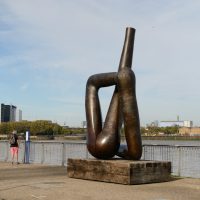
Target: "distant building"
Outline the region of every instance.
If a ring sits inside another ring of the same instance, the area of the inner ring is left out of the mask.
[[[191,127],[193,126],[193,122],[191,121],[184,121],[184,127],[192,128]]]
[[[149,124],[147,124],[147,126],[154,127],[158,127],[159,125],[159,124],[158,120],[156,120],[154,121]]]
[[[87,121],[82,121],[81,124],[81,128],[87,128]],[[104,127],[105,122],[102,122],[102,127]],[[123,123],[122,126],[123,128]]]
[[[71,128],[69,126],[65,125],[61,126],[65,129]]]
[[[160,127],[170,127],[174,126],[185,127],[192,127],[193,126],[193,122],[188,120],[186,121],[160,121],[159,126]]]
[[[16,121],[18,121],[18,122],[22,121],[22,110],[18,109],[17,109],[16,116]]]
[[[22,111],[20,110],[19,109],[17,113],[17,107],[13,105],[9,105],[1,104],[0,113],[0,122],[10,122],[21,121],[22,119]]]
[[[1,104],[1,122],[5,122],[16,121],[16,106],[10,105]]]
[[[159,126],[160,127],[171,127],[176,126],[183,127],[184,123],[183,121],[160,121]]]
[[[81,126],[83,127],[81,128],[86,128],[87,126],[87,122],[86,121],[82,121]]]
[[[196,136],[200,136],[200,128],[198,127],[181,127],[183,128],[179,128],[179,134],[181,135]]]

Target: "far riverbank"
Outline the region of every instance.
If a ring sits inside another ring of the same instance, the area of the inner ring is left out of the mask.
[[[195,141],[200,141],[200,136],[181,136],[177,135],[169,136],[171,135],[168,135],[164,136],[142,136],[142,139],[145,140],[181,140],[185,141],[185,140],[193,141],[197,140]]]
[[[66,140],[66,141],[70,140],[83,141],[87,139],[87,138],[86,134],[74,134],[70,135],[45,135],[31,136],[30,139],[36,141],[47,140],[62,141],[60,140],[64,141]],[[154,141],[154,140],[159,141],[199,141],[200,143],[200,136],[188,136],[170,135],[166,135],[164,136],[142,136],[142,140],[145,141],[149,140]],[[1,135],[0,140],[8,140],[8,139],[6,135]],[[122,141],[125,140],[125,136],[121,136],[121,139]],[[21,139],[23,140],[24,138],[22,137]]]
[[[181,141],[200,141],[200,136],[142,136],[142,140],[173,140],[178,141],[176,140]],[[53,138],[56,140],[61,140],[59,139],[66,140],[86,140],[87,135],[71,135],[69,136],[57,136]],[[124,140],[125,140],[125,136],[121,136],[121,139]]]

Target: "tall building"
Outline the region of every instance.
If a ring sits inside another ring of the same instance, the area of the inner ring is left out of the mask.
[[[22,110],[18,109],[17,108],[16,117],[16,121],[22,121]]]
[[[9,122],[16,121],[16,111],[17,107],[13,105],[9,105],[1,104],[1,115],[0,120],[1,120],[0,122]]]
[[[81,123],[82,127],[82,128],[86,128],[87,126],[87,122],[86,121],[82,121],[82,125]]]

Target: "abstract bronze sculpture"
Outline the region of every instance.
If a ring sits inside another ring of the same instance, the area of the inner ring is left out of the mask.
[[[142,151],[142,147],[140,131],[140,127],[139,116],[136,97],[135,88],[135,77],[134,73],[131,69],[132,63],[132,58],[134,42],[135,30],[134,28],[127,28],[126,31],[125,39],[120,61],[118,72],[114,72],[108,73],[97,74],[90,76],[87,82],[86,89],[86,97],[85,101],[87,125],[88,134],[87,141],[87,147],[89,152],[95,157],[101,159],[109,159],[116,155],[126,159],[139,160],[141,157]],[[103,129],[102,126],[102,120],[100,104],[98,94],[98,90],[102,87],[113,86],[111,85],[115,85],[114,91],[109,107]],[[125,134],[127,145],[120,145],[120,130],[122,125],[122,121],[124,122],[124,126]]]

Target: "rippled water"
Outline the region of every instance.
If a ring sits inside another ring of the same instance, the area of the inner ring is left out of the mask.
[[[154,145],[154,144],[161,145],[173,145],[188,146],[200,146],[200,141],[185,141],[181,140],[183,141],[179,140],[143,140],[142,142],[143,144],[147,144]]]

